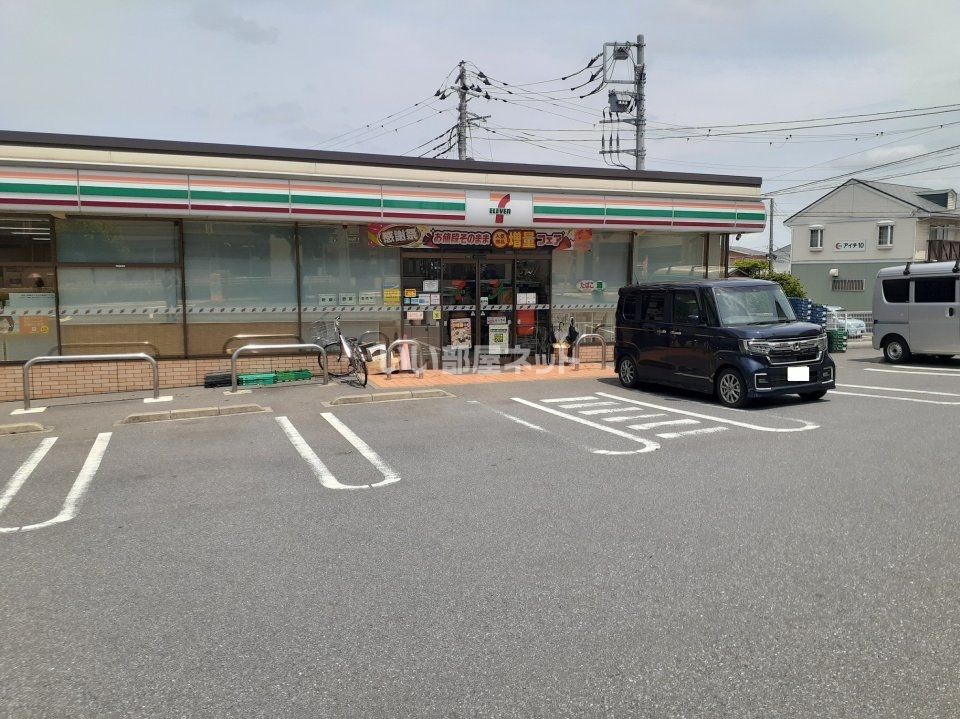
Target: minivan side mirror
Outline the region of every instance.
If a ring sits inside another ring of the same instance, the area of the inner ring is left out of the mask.
[[[699,315],[694,314],[688,316],[688,323],[697,325],[701,324],[701,319]]]

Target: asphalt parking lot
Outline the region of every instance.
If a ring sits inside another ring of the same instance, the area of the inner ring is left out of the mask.
[[[464,386],[443,398],[328,406],[324,402],[352,391],[338,386],[265,387],[237,400],[212,389],[180,393],[172,406],[256,402],[269,412],[141,424],[116,424],[125,415],[146,410],[138,400],[57,405],[34,417],[47,431],[0,437],[0,612],[0,706],[8,717],[666,717],[951,717],[960,714],[960,508],[957,479],[960,362],[884,365],[872,349],[837,355],[839,387],[818,403],[773,398],[746,410],[726,410],[706,397],[651,387],[625,391],[613,378]]]

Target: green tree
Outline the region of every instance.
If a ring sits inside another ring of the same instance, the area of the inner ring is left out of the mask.
[[[803,298],[807,296],[803,284],[795,277],[787,273],[775,272],[770,272],[766,260],[754,259],[742,259],[735,261],[734,266],[748,277],[778,282],[788,297],[794,297]]]

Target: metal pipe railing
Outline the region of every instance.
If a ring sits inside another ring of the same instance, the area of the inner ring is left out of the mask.
[[[389,339],[385,333],[378,331],[367,331],[362,333],[358,339],[358,344],[362,345],[364,340],[363,338],[368,335],[377,335],[379,340],[381,340],[383,345],[386,347],[390,343]]]
[[[581,334],[575,341],[573,350],[574,368],[575,371],[579,369],[580,361],[579,356],[581,343],[586,339],[594,339],[599,340],[602,349],[601,362],[601,369],[605,369],[607,360],[606,355],[607,344],[605,340],[600,334],[595,333]]]
[[[227,354],[229,345],[238,340],[267,339],[293,339],[300,343],[301,337],[296,334],[239,334],[229,337],[222,347],[222,353]]]
[[[314,351],[323,356],[322,366],[323,374],[323,385],[328,384],[329,380],[327,356],[325,349],[319,345],[306,343],[307,344],[269,345],[245,345],[235,350],[231,356],[231,391],[235,393],[238,389],[237,370],[237,362],[238,356],[242,353],[253,353],[263,351],[296,350],[309,350]]]
[[[39,356],[28,360],[23,366],[24,410],[30,410],[30,397],[29,374],[30,368],[36,364],[103,361],[120,361],[143,360],[151,364],[153,376],[153,399],[159,399],[159,375],[157,362],[154,358],[144,353],[127,354],[81,355]]]
[[[415,371],[418,378],[424,377],[423,348],[422,343],[417,340],[405,339],[396,339],[387,348],[385,364],[385,379],[389,379],[393,371],[391,366],[393,350],[398,347],[403,346],[409,346],[416,347],[417,361],[419,366]]]
[[[153,350],[153,356],[155,357],[160,354],[158,348],[152,343],[145,341],[117,341],[115,342],[70,343],[62,343],[61,349],[69,347],[84,348],[88,348],[96,347],[100,348],[117,347],[126,347],[141,346]]]

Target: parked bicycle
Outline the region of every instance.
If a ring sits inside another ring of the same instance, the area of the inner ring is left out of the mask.
[[[333,328],[336,338],[325,337],[322,332],[318,331],[315,343],[324,348],[325,354],[318,355],[318,362],[323,369],[324,358],[326,358],[328,374],[336,378],[353,377],[360,387],[366,386],[368,377],[368,370],[363,351],[357,339],[345,337],[342,333],[340,327],[340,315],[334,319]],[[314,328],[318,327],[322,323],[315,323]]]

